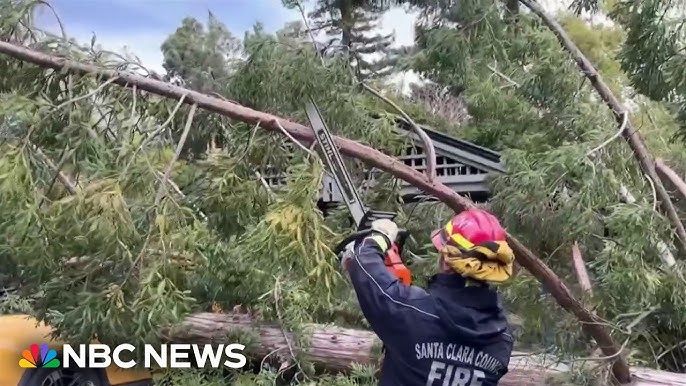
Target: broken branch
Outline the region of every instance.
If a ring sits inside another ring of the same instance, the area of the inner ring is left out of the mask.
[[[29,142],[29,145],[35,153],[50,169],[56,173],[57,178],[71,195],[75,195],[78,191],[77,187],[65,173],[61,171],[57,165],[38,147],[33,144],[34,143]]]
[[[171,176],[171,172],[175,163],[178,159],[188,136],[198,105],[193,104],[188,115],[183,131],[176,148],[174,155],[167,165],[155,197],[155,206],[157,207],[165,194],[167,182]]]
[[[582,290],[588,294],[592,295],[592,286],[589,275],[587,270],[579,247],[578,242],[574,242],[572,249],[572,259],[577,279]]]

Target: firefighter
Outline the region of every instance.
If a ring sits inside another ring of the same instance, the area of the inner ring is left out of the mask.
[[[506,233],[495,217],[484,210],[470,209],[457,215],[442,228],[432,233],[432,242],[439,252],[439,272],[431,278],[427,289],[406,285],[388,271],[383,261],[385,253],[397,238],[398,226],[388,218],[372,222],[372,233],[362,239],[350,244],[342,256],[342,263],[349,275],[363,314],[386,348],[379,386],[494,386],[507,371],[513,344],[513,337],[498,293],[492,284],[506,281],[512,274],[514,256],[505,239]]]

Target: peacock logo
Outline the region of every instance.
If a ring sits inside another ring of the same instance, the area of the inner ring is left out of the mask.
[[[19,361],[19,366],[22,368],[56,368],[60,366],[60,362],[54,349],[49,349],[48,344],[32,344],[29,349],[23,350],[22,357]]]

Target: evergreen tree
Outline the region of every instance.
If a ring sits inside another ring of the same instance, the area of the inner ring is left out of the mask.
[[[370,2],[350,0],[318,0],[315,9],[308,15],[313,21],[312,29],[316,31],[325,31],[328,41],[324,51],[328,54],[340,54],[348,56],[350,62],[359,78],[375,78],[387,76],[391,73],[399,55],[390,47],[394,42],[394,34],[381,34],[377,32],[384,12],[387,8],[376,6]]]

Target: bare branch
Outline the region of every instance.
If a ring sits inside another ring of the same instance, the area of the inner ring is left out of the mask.
[[[592,295],[592,286],[588,272],[585,266],[584,260],[579,247],[578,242],[574,242],[572,249],[572,259],[574,268],[579,284],[584,292]]]
[[[273,121],[281,131],[283,135],[284,135],[288,138],[295,144],[308,154],[312,156],[314,156],[314,152],[307,148],[290,134],[281,124],[277,119],[274,119]]]
[[[490,65],[487,65],[487,68],[493,72],[496,75],[510,83],[510,84],[515,86],[520,88],[520,84],[513,80],[511,78],[497,70],[496,68]]]
[[[70,178],[66,174],[60,170],[56,164],[46,155],[43,152],[40,148],[29,142],[29,145],[38,157],[52,170],[57,173],[57,177],[62,185],[66,188],[68,192],[72,195],[76,194],[78,190],[76,184],[72,182]]]
[[[154,209],[149,224],[149,229],[140,252],[134,260],[128,272],[120,286],[123,287],[141,262],[148,248],[152,235],[153,226],[156,224],[159,211],[159,205],[165,194],[167,181],[169,180],[174,163],[177,161],[184,145],[197,109],[197,104],[193,104],[187,117],[186,123],[182,134],[177,145],[176,150],[172,158],[168,164],[163,175],[154,200]]]
[[[296,0],[296,5],[301,15],[302,20],[311,40],[315,53],[320,54],[317,46],[315,37],[313,31],[310,27],[309,22],[304,9],[300,1]],[[324,59],[321,55],[317,55],[320,57],[322,64],[324,64]]]
[[[166,180],[179,197],[184,198],[186,198],[186,196],[177,184],[170,178]],[[205,213],[201,210],[194,204],[191,203],[191,204],[203,221],[207,221],[208,219]],[[164,173],[158,171],[156,174],[161,182],[164,177]]]
[[[154,206],[158,206],[165,193],[167,182],[169,180],[173,166],[178,159],[188,136],[198,105],[193,103],[187,118],[184,129],[178,143],[174,154],[172,158],[169,162],[163,176],[159,187],[155,197]]]
[[[69,104],[91,97],[98,93],[102,90],[108,85],[112,83],[117,79],[114,77],[109,79],[105,82],[101,84],[95,89],[83,95],[78,96],[65,101],[55,107],[55,110],[59,109],[68,105]]]
[[[614,140],[618,138],[622,135],[626,128],[628,121],[628,114],[625,110],[622,114],[622,122],[617,132],[611,137],[586,153],[586,156],[591,156],[592,154],[606,146]]]
[[[435,116],[441,117],[453,125],[459,126],[467,122],[470,118],[463,97],[457,96],[452,94],[447,87],[442,87],[436,84],[429,83],[417,86],[412,87],[411,95],[408,99],[414,103],[422,104],[429,112]]]

